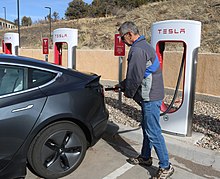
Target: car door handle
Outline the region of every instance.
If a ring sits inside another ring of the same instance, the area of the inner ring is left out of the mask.
[[[30,109],[35,105],[30,104],[32,105],[29,105],[25,107],[12,110],[12,113],[17,112],[23,111],[26,110]]]

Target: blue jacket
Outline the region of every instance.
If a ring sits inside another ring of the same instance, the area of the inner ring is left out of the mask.
[[[144,36],[140,36],[132,45],[129,52],[127,62],[128,60],[128,66],[127,70],[126,79],[124,80],[120,83],[121,87],[124,92],[125,96],[129,98],[133,98],[136,102],[145,101],[149,101],[162,100],[164,97],[164,87],[162,73],[158,59],[156,53],[154,49],[150,44],[146,42],[146,40]]]

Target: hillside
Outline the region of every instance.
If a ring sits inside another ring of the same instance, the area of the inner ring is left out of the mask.
[[[101,49],[112,49],[114,40],[114,33],[117,33],[117,30],[120,24],[127,20],[134,21],[139,27],[141,34],[145,34],[149,40],[150,38],[150,28],[153,22],[164,20],[174,19],[178,19],[197,20],[202,22],[202,40],[201,45],[200,52],[220,53],[220,0],[188,0],[184,1],[180,0],[168,0],[163,2],[157,2],[148,4],[136,9],[134,9],[128,12],[124,10],[119,10],[116,16],[112,17],[100,18],[87,18],[75,20],[67,21],[64,20],[52,23],[52,30],[59,28],[75,28],[79,30],[79,41],[78,48]],[[49,37],[49,24],[37,24],[30,27],[21,27],[21,48],[41,48],[41,37]],[[3,36],[6,31],[2,30],[0,32],[1,41]]]

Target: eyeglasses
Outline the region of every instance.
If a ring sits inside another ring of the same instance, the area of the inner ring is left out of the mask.
[[[125,34],[121,36],[121,40],[124,41],[125,39],[125,35],[129,32],[125,33]]]

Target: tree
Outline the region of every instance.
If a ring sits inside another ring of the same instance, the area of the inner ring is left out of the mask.
[[[127,9],[136,8],[144,4],[146,4],[152,1],[156,1],[154,0],[115,0],[116,5],[121,6],[119,7],[123,7]]]
[[[82,18],[87,16],[88,8],[88,4],[87,4],[82,0],[73,0],[73,1],[69,3],[69,7],[67,9],[65,13],[66,18],[69,19],[75,19]]]
[[[57,21],[59,18],[59,13],[55,11],[54,11],[52,15],[54,21]]]
[[[162,0],[94,0],[91,2],[93,3],[89,5],[82,0],[73,0],[73,1],[69,3],[69,6],[66,11],[65,15],[67,19],[74,19],[86,17],[106,17],[110,15],[115,14],[115,11],[119,9],[132,10],[130,9],[136,8],[142,5],[158,1],[164,1]]]
[[[115,0],[93,0],[92,5],[91,3],[90,8],[88,14],[91,17],[107,17],[107,16],[112,14],[113,9],[115,9],[115,4],[116,6]]]
[[[31,26],[32,25],[32,21],[30,17],[23,16],[21,23],[22,23],[22,26]]]
[[[50,21],[50,17],[52,21],[52,15],[51,18],[49,13],[45,18],[45,21],[48,21],[46,20]]]
[[[18,26],[18,19],[14,19],[14,24]]]

